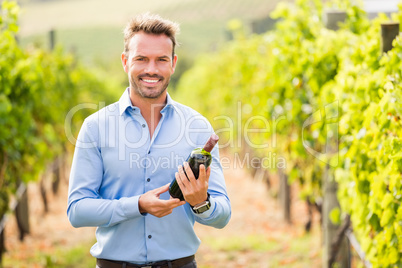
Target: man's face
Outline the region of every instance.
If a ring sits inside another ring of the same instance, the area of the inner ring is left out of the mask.
[[[165,34],[159,35],[147,34],[143,32],[139,32],[134,35],[130,41],[129,46],[129,52],[127,52],[127,57],[123,52],[122,59],[123,67],[129,78],[130,86],[134,94],[143,98],[156,99],[162,96],[168,86],[170,80],[170,76],[174,73],[177,57],[172,58],[173,43]]]

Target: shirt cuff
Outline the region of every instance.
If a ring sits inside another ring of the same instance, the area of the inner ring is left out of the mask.
[[[216,204],[213,198],[211,196],[210,199],[210,208],[206,211],[202,213],[199,214],[195,213],[192,209],[193,214],[200,218],[204,219],[208,218],[212,215],[215,210],[216,206]]]
[[[139,206],[138,201],[140,196],[136,196],[132,197],[124,197],[120,199],[122,210],[126,218],[133,218],[139,216],[141,216],[141,214],[139,210]]]

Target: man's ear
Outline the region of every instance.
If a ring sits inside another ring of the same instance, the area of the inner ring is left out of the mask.
[[[127,73],[128,73],[128,65],[127,67],[128,61],[128,57],[127,59],[126,55],[124,51],[121,55],[121,59],[124,71]]]
[[[174,55],[174,57],[172,63],[172,68],[173,70],[172,75],[174,72],[176,67],[177,61],[177,55]]]

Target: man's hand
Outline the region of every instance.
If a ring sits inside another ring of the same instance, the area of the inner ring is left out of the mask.
[[[160,195],[161,194],[168,191],[169,187],[169,183],[159,188],[146,192],[145,194],[141,195],[138,202],[140,213],[148,213],[157,217],[163,217],[172,213],[173,209],[177,207],[185,204],[185,201],[181,201],[177,198],[173,198],[166,200],[159,199]]]
[[[210,173],[211,168],[210,167],[206,170],[204,165],[200,165],[199,171],[199,175],[198,179],[196,179],[188,163],[186,161],[183,165],[178,167],[178,171],[175,175],[176,179],[183,194],[185,200],[192,206],[194,206],[207,200],[207,195],[208,185]]]

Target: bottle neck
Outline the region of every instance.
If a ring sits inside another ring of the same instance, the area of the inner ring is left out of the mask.
[[[203,149],[204,150],[207,152],[211,152],[214,147],[217,143],[219,139],[219,137],[214,133],[213,133],[208,140],[204,146]]]

